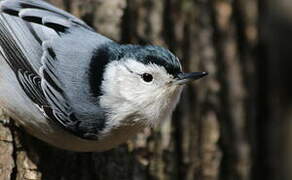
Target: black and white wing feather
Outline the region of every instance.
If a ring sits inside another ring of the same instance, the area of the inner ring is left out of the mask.
[[[51,27],[56,30],[59,28],[63,29],[60,27],[67,28],[71,26],[69,25],[75,24],[86,28],[93,31],[93,29],[91,28],[82,21],[74,16],[67,12],[57,8],[41,0],[6,0],[1,3],[1,11],[11,15],[18,16],[27,21],[45,25],[49,27]]]
[[[96,33],[82,21],[68,13],[40,0],[4,0],[0,6],[2,12],[0,16],[0,52],[15,74],[22,88],[27,95],[45,114],[50,119],[81,138],[92,139],[96,139],[98,132],[104,128],[104,115],[95,100],[88,97],[88,83],[80,84],[88,75],[87,70],[94,52],[98,46],[112,41]],[[51,32],[54,30],[55,34]],[[13,16],[5,15],[8,14]]]
[[[26,93],[34,103],[41,106],[43,105],[47,105],[44,95],[41,90],[41,79],[37,72],[27,61],[28,58],[22,46],[17,42],[18,40],[13,37],[9,28],[8,29],[9,25],[6,18],[1,14],[0,17],[0,34],[1,34],[0,38],[1,56],[3,57],[14,72],[20,84]]]

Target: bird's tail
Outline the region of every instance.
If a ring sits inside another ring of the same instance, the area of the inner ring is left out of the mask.
[[[35,23],[43,25],[55,30],[57,32],[64,32],[73,25],[76,24],[83,27],[87,29],[91,29],[86,23],[67,12],[58,8],[57,8],[52,5],[41,0],[3,0],[0,5],[0,9],[4,12],[11,15],[19,17],[26,21]]]

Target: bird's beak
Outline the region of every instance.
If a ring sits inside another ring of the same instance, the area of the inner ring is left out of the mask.
[[[177,81],[176,79],[175,84],[177,84],[182,85],[192,81],[195,80],[199,79],[209,74],[206,72],[193,72],[191,73],[180,73],[178,76]]]

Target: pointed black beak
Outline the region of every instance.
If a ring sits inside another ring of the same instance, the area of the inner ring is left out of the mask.
[[[176,83],[181,85],[184,84],[185,84],[191,81],[199,79],[209,74],[206,72],[193,72],[191,73],[183,73],[179,74],[177,79]]]

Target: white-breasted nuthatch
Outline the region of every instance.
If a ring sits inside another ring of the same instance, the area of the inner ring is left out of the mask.
[[[41,0],[5,0],[1,2],[0,31],[0,104],[8,113],[15,120],[34,136],[60,148],[76,151],[104,151],[124,142],[143,128],[149,126],[154,126],[170,117],[179,99],[183,84],[207,75],[207,72],[183,73],[178,58],[169,51],[161,47],[155,46],[121,45],[97,33],[80,19]]]

